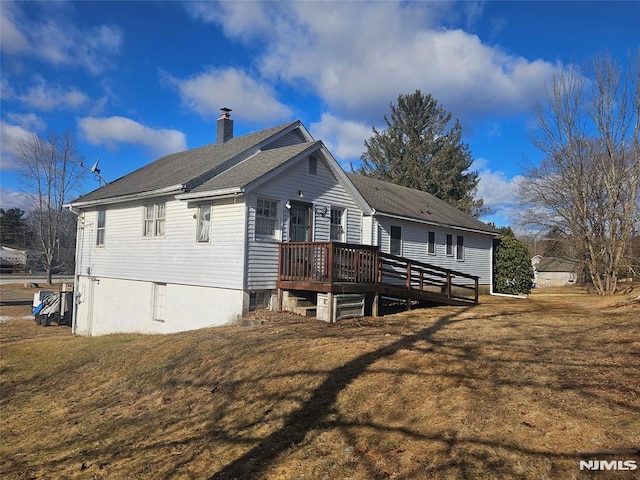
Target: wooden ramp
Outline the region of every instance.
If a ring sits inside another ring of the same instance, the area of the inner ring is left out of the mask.
[[[478,303],[478,277],[398,256],[383,253],[379,251],[378,247],[334,242],[292,242],[279,244],[279,266],[277,286],[278,290],[292,290],[338,294],[343,293],[365,293],[374,294],[377,300],[380,296],[406,300],[408,307],[413,300],[445,305],[472,305]]]

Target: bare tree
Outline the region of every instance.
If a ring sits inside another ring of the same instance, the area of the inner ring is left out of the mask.
[[[79,166],[81,158],[77,151],[75,142],[70,132],[66,132],[61,135],[52,132],[46,141],[34,134],[19,143],[16,154],[20,169],[22,190],[31,197],[32,209],[29,215],[34,231],[34,243],[43,251],[43,263],[47,276],[47,282],[52,283],[52,270],[65,262],[66,258],[64,246],[68,243],[66,239],[70,223],[63,206],[77,190],[79,186],[79,180],[83,173]]]
[[[557,231],[573,239],[589,273],[595,292],[601,295],[615,293],[618,271],[634,233],[640,209],[640,163],[639,124],[640,94],[638,87],[638,54],[624,69],[608,55],[602,55],[594,58],[585,77],[576,66],[570,66],[553,79],[545,97],[536,106],[536,127],[530,136],[532,143],[546,156],[539,166],[529,166],[519,192],[525,222],[542,227],[545,231]]]

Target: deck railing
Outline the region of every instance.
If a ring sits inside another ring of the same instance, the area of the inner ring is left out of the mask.
[[[348,283],[373,284],[377,281],[378,259],[378,247],[334,242],[291,242],[280,244],[279,257],[279,281],[321,283],[337,283],[344,282]]]
[[[378,283],[395,285],[422,291],[427,291],[445,296],[449,299],[467,299],[478,303],[478,285],[479,277],[413,260],[407,258],[383,253],[379,253],[380,267],[378,271]]]
[[[291,242],[279,244],[279,267],[278,282],[308,286],[318,285],[353,284],[363,285],[363,289],[370,284],[372,292],[383,286],[398,287],[430,293],[441,298],[478,301],[478,277],[460,272],[393,255],[382,253],[374,246],[333,242]]]

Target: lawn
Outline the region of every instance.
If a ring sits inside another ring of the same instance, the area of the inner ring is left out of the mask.
[[[258,325],[221,327],[165,336],[113,335],[95,338],[72,337],[69,327],[40,327],[27,318],[29,307],[0,307],[1,372],[0,411],[0,478],[7,479],[77,478],[82,479],[442,479],[572,479],[637,478],[640,472],[595,472],[579,470],[579,459],[634,460],[640,465],[640,308],[637,303],[622,304],[629,296],[598,298],[576,288],[540,290],[526,300],[483,296],[479,306],[418,309],[384,317],[349,320],[330,325],[289,315],[260,313]]]

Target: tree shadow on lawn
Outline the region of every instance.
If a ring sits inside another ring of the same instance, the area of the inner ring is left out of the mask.
[[[371,457],[372,452],[360,451],[364,437],[357,432],[384,433],[409,441],[435,443],[441,453],[437,459],[416,459],[414,464],[403,470],[403,478],[423,478],[427,475],[451,475],[460,478],[475,478],[492,469],[510,478],[523,477],[512,458],[526,456],[529,464],[539,462],[547,472],[551,461],[574,462],[577,470],[577,455],[565,448],[562,454],[547,446],[538,448],[514,438],[484,437],[480,434],[460,434],[446,423],[425,432],[407,425],[397,426],[385,421],[374,421],[363,414],[354,419],[340,414],[339,396],[368,374],[424,377],[424,384],[443,376],[454,379],[454,384],[488,397],[487,409],[499,404],[506,388],[546,389],[557,392],[572,392],[582,398],[637,413],[637,402],[621,403],[615,391],[600,390],[584,372],[592,368],[620,376],[629,371],[630,365],[600,362],[608,357],[595,354],[611,345],[607,342],[591,343],[591,327],[574,323],[557,330],[531,331],[536,324],[525,322],[501,322],[503,335],[494,339],[494,331],[482,337],[462,337],[458,333],[467,329],[466,321],[501,319],[535,311],[502,311],[479,315],[476,306],[442,312],[428,327],[409,331],[396,341],[392,336],[388,344],[358,356],[335,368],[259,371],[236,382],[232,377],[214,384],[228,400],[223,405],[204,405],[196,411],[182,409],[162,420],[162,428],[155,431],[159,419],[153,404],[131,416],[121,409],[117,410],[122,416],[106,422],[112,432],[127,431],[126,437],[118,435],[107,443],[99,443],[107,434],[96,429],[75,440],[82,446],[47,462],[46,471],[55,472],[64,465],[106,465],[130,461],[126,468],[154,478],[176,478],[177,471],[195,465],[214,480],[266,478],[293,449],[304,448],[310,436],[337,429],[353,445],[360,443],[353,453],[354,462],[367,471],[367,478],[386,478],[384,468]],[[248,419],[242,386],[264,394],[262,408],[270,409],[275,402],[283,404],[279,411],[293,405],[295,410],[276,419],[281,426],[271,433],[259,432],[263,409]],[[205,361],[189,381],[157,378],[159,388],[153,393],[170,395],[182,388],[213,393],[210,373],[221,372]],[[383,362],[396,354],[409,354],[444,355],[445,372],[433,374],[428,370],[415,371],[401,363],[401,371]],[[387,329],[368,329],[321,327],[311,337],[355,340],[369,331],[373,341],[378,341]],[[87,412],[109,416],[109,408],[118,398],[91,398],[91,408],[78,408],[69,420],[82,421]],[[269,344],[262,330],[254,332],[261,342],[249,344],[269,352],[284,337],[299,338],[297,329],[285,329]],[[218,452],[209,448],[212,443],[234,445],[247,450],[231,462],[227,456],[222,462]],[[282,377],[292,378],[278,392],[260,392],[260,381]],[[181,354],[167,363],[177,370],[194,363],[191,349],[180,349]],[[523,370],[523,365],[558,370],[549,377],[536,377],[538,369],[513,376],[512,371]],[[322,373],[324,380],[300,395],[296,385],[304,385],[306,376],[313,382]],[[247,424],[218,428],[226,416],[243,419]],[[562,412],[567,406],[545,397],[548,411]],[[30,392],[44,395],[50,386],[31,383]],[[558,355],[553,349],[581,352],[579,357]],[[250,353],[235,349],[234,366]],[[515,427],[525,430],[534,428],[516,417]],[[212,409],[216,418],[207,427],[202,423],[205,415],[211,420]],[[407,317],[400,317],[389,326],[397,327],[407,321]],[[121,339],[122,348],[133,348],[128,337]],[[132,392],[127,398],[134,402],[136,385],[125,387]],[[489,385],[478,392],[478,380],[486,380]],[[179,457],[166,453],[171,449],[185,451]],[[549,478],[565,476],[566,472],[551,472]],[[150,456],[158,463],[143,468]],[[16,464],[10,471],[16,472],[27,467]],[[560,378],[568,368],[573,378]],[[209,349],[200,349],[199,354],[212,355]],[[449,359],[452,365],[461,360],[457,368],[448,369]],[[155,347],[148,346],[148,355],[155,355]],[[537,348],[552,338],[551,346]],[[608,324],[610,329],[625,326]],[[135,458],[126,458],[135,450]],[[173,337],[161,341],[174,342]]]
[[[286,417],[281,428],[260,440],[258,444],[211,476],[209,480],[254,479],[264,475],[275,462],[278,456],[303,442],[309,433],[315,430],[338,427],[347,428],[355,427],[372,429],[376,431],[394,431],[410,438],[440,442],[451,451],[456,445],[472,443],[482,448],[501,448],[534,456],[575,459],[575,455],[557,453],[527,449],[520,445],[479,439],[459,441],[454,433],[444,432],[427,435],[410,429],[393,427],[365,422],[350,423],[342,420],[331,420],[330,417],[340,393],[357,379],[368,371],[373,364],[402,350],[423,348],[416,345],[420,342],[426,342],[434,346],[442,346],[440,342],[432,337],[450,325],[466,320],[462,316],[473,307],[468,307],[442,317],[430,326],[376,350],[361,355],[341,366],[330,371],[325,379],[312,393],[310,398],[298,409]],[[455,464],[448,467],[457,467],[467,479],[467,475],[463,473],[475,465],[482,464],[482,458],[472,458],[483,453],[471,452],[468,460],[452,460]],[[373,478],[380,478],[381,472],[372,466],[365,466]],[[474,354],[466,351],[465,358]],[[439,465],[437,471],[447,467]],[[231,437],[226,441],[234,441]]]

